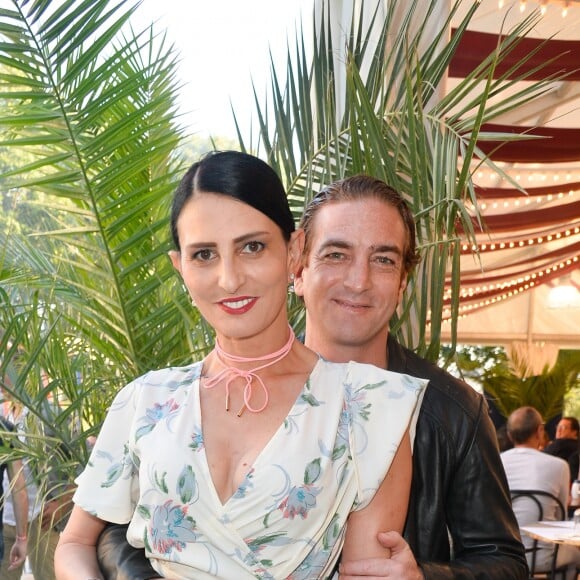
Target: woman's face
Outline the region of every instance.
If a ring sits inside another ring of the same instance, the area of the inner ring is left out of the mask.
[[[202,193],[196,195],[185,204],[177,221],[177,228],[181,250],[170,254],[174,267],[179,271],[192,298],[203,316],[216,331],[223,347],[231,339],[251,338],[266,332],[276,341],[276,333],[284,329],[282,339],[287,339],[287,324],[286,301],[288,280],[298,261],[298,246],[293,240],[287,244],[279,227],[265,215],[252,207],[225,195]],[[266,353],[278,346],[264,341]]]

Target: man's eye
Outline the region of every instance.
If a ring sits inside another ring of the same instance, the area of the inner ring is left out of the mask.
[[[250,241],[244,245],[243,250],[242,248],[242,253],[246,253],[251,254],[258,253],[264,249],[265,245],[264,243],[257,241]]]
[[[332,261],[339,261],[344,260],[345,256],[344,253],[340,252],[330,252],[324,255],[324,259],[326,259]]]
[[[193,259],[199,261],[207,261],[211,260],[214,255],[213,251],[209,249],[203,249],[196,251],[193,255]]]
[[[391,266],[395,265],[395,261],[391,258],[387,256],[376,256],[376,261],[382,265],[387,265]]]

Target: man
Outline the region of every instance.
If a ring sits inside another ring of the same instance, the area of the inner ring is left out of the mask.
[[[544,426],[541,415],[535,408],[527,406],[516,409],[508,418],[507,427],[508,435],[514,444],[514,448],[503,452],[501,456],[511,490],[537,490],[547,492],[557,497],[565,507],[568,501],[569,481],[569,471],[567,463],[563,459],[541,452],[538,448],[543,438]],[[538,507],[528,499],[521,498],[514,502],[514,510],[520,527],[538,520]],[[556,566],[560,566],[570,564],[567,577],[576,579],[576,566],[580,561],[580,552],[575,548],[563,545],[559,549]],[[554,547],[541,543],[536,555],[536,571],[549,571]],[[543,520],[556,520],[562,517],[554,501],[546,497],[539,497],[543,507]],[[527,548],[531,546],[533,541],[529,538],[523,538]]]
[[[411,212],[401,196],[381,181],[365,176],[356,176],[326,187],[308,206],[303,217],[304,247],[303,265],[295,280],[295,291],[304,298],[307,313],[305,344],[329,360],[339,362],[354,360],[429,379],[418,423],[414,446],[413,479],[405,536],[410,545],[394,532],[379,535],[379,541],[392,549],[392,558],[361,561],[342,568],[343,579],[361,576],[389,577],[399,579],[490,578],[527,579],[527,567],[492,426],[484,399],[467,385],[404,348],[388,335],[389,322],[401,300],[408,276],[417,261],[414,220]],[[109,578],[155,578],[124,563],[126,558],[136,558],[135,553],[115,545],[115,535],[124,535],[124,529],[113,527],[106,531],[98,553],[106,559],[110,571],[118,569],[122,574],[105,574]]]
[[[544,448],[544,452],[554,456],[559,457],[567,461],[570,469],[570,483],[577,479],[579,474],[579,444],[580,426],[578,420],[574,417],[573,416],[562,417],[558,423],[556,430],[555,440]]]

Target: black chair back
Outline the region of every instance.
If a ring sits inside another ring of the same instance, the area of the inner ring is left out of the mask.
[[[553,494],[542,490],[526,489],[514,489],[510,491],[512,501],[512,505],[519,498],[529,498],[536,506],[538,510],[538,521],[544,520],[544,507],[540,499],[542,497],[552,500],[557,509],[557,519],[562,520],[566,519],[566,511],[564,506],[560,499]],[[530,579],[535,577],[536,556],[538,549],[538,540],[533,540],[532,548],[526,549],[526,552],[532,554],[532,559],[530,567]],[[556,545],[552,559],[552,576],[557,572],[562,572],[565,574],[566,567],[561,570],[556,568],[556,560],[558,551]]]

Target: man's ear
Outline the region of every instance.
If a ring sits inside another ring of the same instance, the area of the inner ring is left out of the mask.
[[[181,255],[179,251],[175,250],[172,250],[168,252],[168,254],[174,267],[181,275]]]
[[[397,304],[400,305],[402,301],[404,293],[408,283],[408,273],[406,272],[402,272],[400,282],[398,296],[398,300]]]
[[[301,264],[304,247],[304,232],[301,228],[292,233],[288,246],[288,272],[296,275],[296,273]]]

